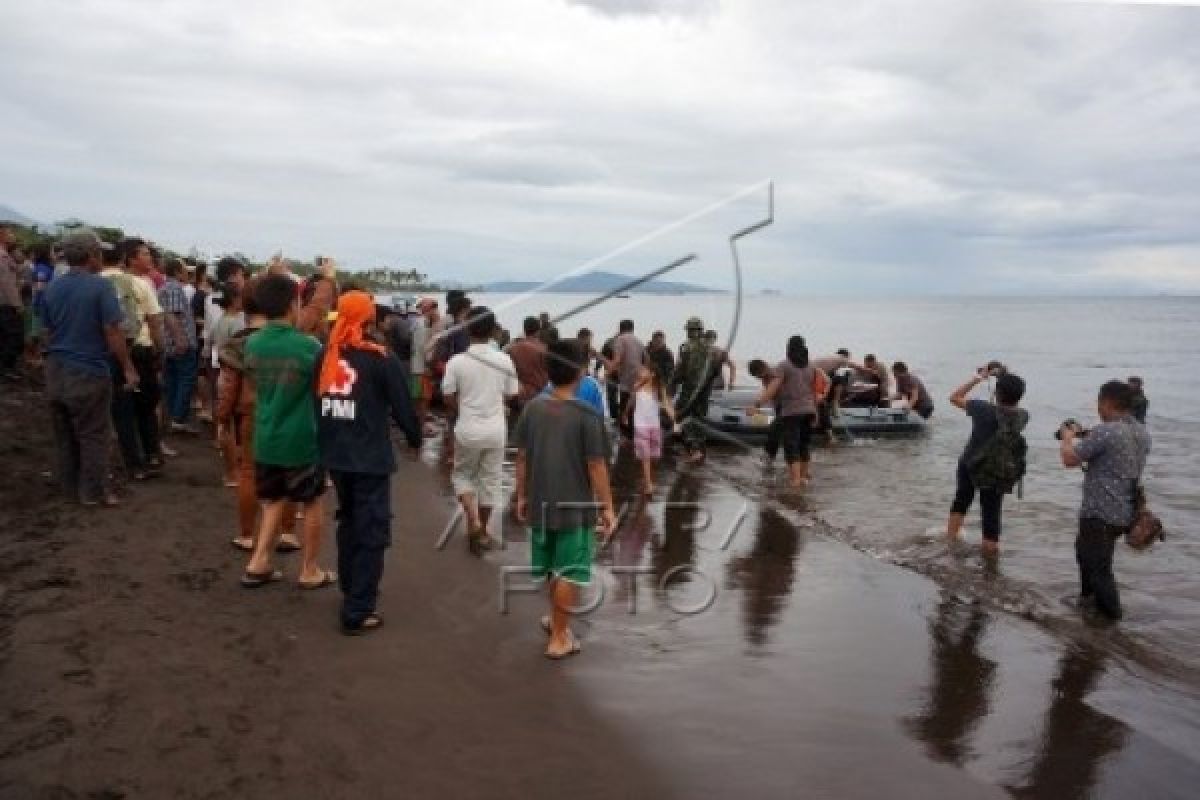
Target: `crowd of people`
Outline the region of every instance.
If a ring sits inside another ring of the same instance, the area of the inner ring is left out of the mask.
[[[333,259],[318,259],[318,273],[301,280],[278,258],[256,276],[233,256],[217,260],[211,279],[204,264],[162,257],[150,243],[130,237],[113,246],[86,228],[70,232],[21,271],[10,229],[0,229],[0,374],[14,381],[23,350],[31,367],[43,367],[58,455],[55,473],[68,497],[87,506],[116,506],[115,476],[138,483],[162,475],[174,438],[211,435],[220,449],[223,481],[234,492],[238,531],[231,544],[248,554],[240,585],[255,590],[283,580],[274,554],[300,552],[299,589],[341,588],[343,632],[360,635],[383,625],[376,597],[391,536],[390,477],[397,467],[390,432],[398,429],[414,453],[432,432],[430,409],[440,407],[448,421],[452,482],[473,553],[494,547],[490,523],[507,499],[502,488],[506,447],[515,444],[516,484],[511,510],[530,530],[533,572],[549,586],[546,656],[555,660],[580,652],[566,613],[590,577],[596,535],[611,534],[616,524],[608,469],[614,446],[628,446],[641,465],[642,492],[654,496],[656,467],[671,434],[677,434],[689,466],[703,464],[710,432],[706,420],[712,393],[736,385],[736,363],[698,317],[687,320],[683,345],[672,351],[662,330],[643,342],[628,319],[598,349],[588,328],[564,337],[547,313],[523,320],[521,336],[512,341],[493,313],[457,290],[446,293],[444,314],[437,297],[386,305],[351,284],[338,287]],[[803,336],[792,336],[780,363],[751,360],[748,371],[763,387],[751,405],[774,410],[765,452],[771,461],[782,448],[794,489],[809,485],[812,434],[832,436],[832,422],[845,404],[900,405],[927,419],[935,408],[923,381],[899,360],[889,369],[873,354],[856,363],[848,350],[812,359]],[[1089,434],[1064,426],[1062,460],[1067,467],[1088,466],[1077,548],[1083,593],[1108,617],[1121,614],[1112,571],[1113,546],[1138,512],[1129,488],[1138,482],[1149,448],[1143,391],[1133,381],[1108,383],[1100,390],[1101,425]],[[997,551],[1003,499],[1024,475],[1024,381],[993,363],[953,393],[949,402],[972,418],[972,434],[961,459],[947,533],[957,538],[976,494],[981,499],[985,553]],[[324,497],[331,487],[337,498],[337,569],[319,564],[325,519]],[[990,400],[970,399],[978,384],[995,381]]]

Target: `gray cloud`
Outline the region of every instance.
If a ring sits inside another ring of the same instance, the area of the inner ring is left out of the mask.
[[[753,247],[756,284],[838,289],[1047,291],[1080,286],[1200,290],[1200,23],[1197,9],[1023,2],[722,3],[637,0],[586,3],[596,14],[559,0],[463,1],[439,6],[370,0],[348,10],[317,0],[173,0],[150,14],[135,0],[48,0],[9,8],[0,37],[0,65],[7,82],[0,99],[0,202],[43,220],[72,216],[124,225],[186,248],[339,253],[347,264],[403,263],[466,280],[554,274],[765,177],[778,182],[777,224]],[[61,20],[93,34],[61,45]]]

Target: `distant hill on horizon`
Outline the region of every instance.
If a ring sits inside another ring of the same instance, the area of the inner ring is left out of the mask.
[[[33,227],[41,224],[37,221],[23,214],[8,206],[0,204],[0,222],[8,222],[25,227]]]
[[[603,271],[593,271],[564,279],[548,288],[550,292],[567,294],[576,293],[596,294],[615,291],[635,280],[636,276]],[[691,283],[678,281],[652,280],[628,290],[629,294],[717,294],[723,291]],[[516,293],[536,290],[544,285],[544,281],[521,281],[509,280],[485,284],[483,290],[489,293]]]

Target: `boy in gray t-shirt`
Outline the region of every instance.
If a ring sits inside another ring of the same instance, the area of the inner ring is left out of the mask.
[[[555,660],[580,652],[579,642],[568,626],[570,610],[577,606],[578,586],[590,583],[596,533],[612,533],[615,520],[607,466],[608,444],[602,418],[575,398],[576,388],[584,373],[585,355],[575,340],[560,340],[547,347],[546,366],[554,391],[537,396],[527,404],[516,425],[514,436],[518,449],[516,461],[516,514],[519,521],[530,523],[531,561],[535,577],[550,583],[551,614],[542,621],[551,638],[544,655]]]

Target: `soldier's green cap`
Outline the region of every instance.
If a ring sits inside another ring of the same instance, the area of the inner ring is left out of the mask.
[[[685,330],[691,331],[692,330],[699,330],[703,331],[704,327],[703,321],[698,317],[692,317],[687,320],[685,327]]]

